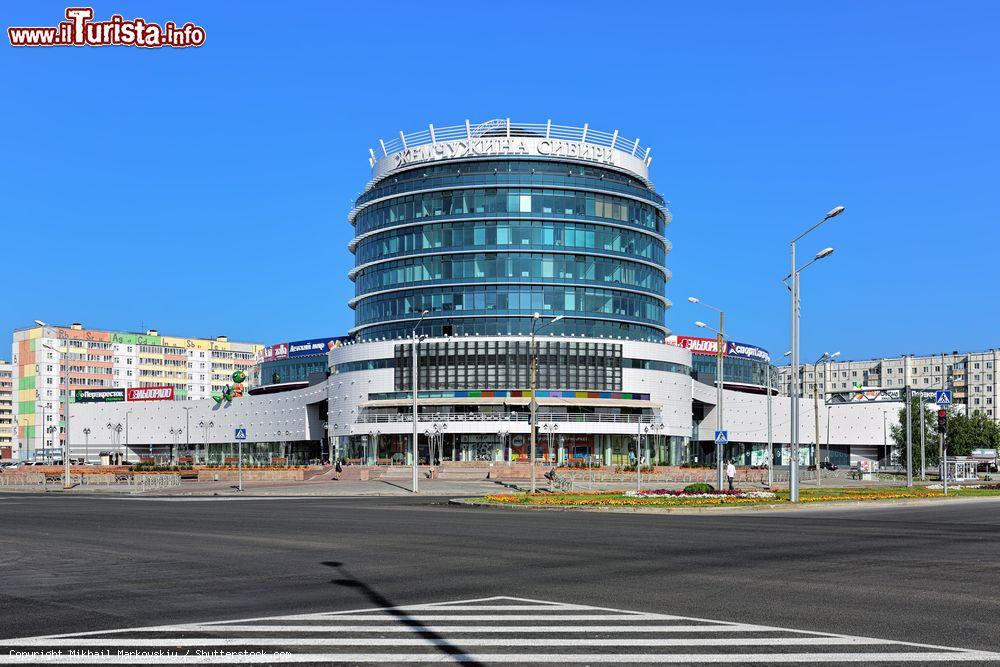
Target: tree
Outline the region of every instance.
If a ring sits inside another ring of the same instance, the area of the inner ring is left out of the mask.
[[[949,412],[946,437],[949,456],[969,456],[973,449],[984,448],[1000,449],[1000,426],[981,411],[977,410],[967,417],[962,413],[956,412]]]
[[[936,430],[937,418],[935,411],[925,406],[919,397],[911,396],[911,420],[912,448],[914,460],[914,469],[918,469],[921,463],[920,452],[920,409],[924,410],[924,424],[925,462],[928,467],[937,466],[939,461],[938,435]],[[906,408],[900,408],[898,418],[898,425],[891,426],[891,438],[899,454],[900,465],[906,467]]]

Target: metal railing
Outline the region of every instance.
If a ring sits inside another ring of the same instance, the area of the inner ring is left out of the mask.
[[[76,473],[70,475],[70,486],[118,488],[124,488],[131,492],[139,492],[180,486],[181,478],[179,474],[134,474],[94,473],[82,474]],[[45,488],[63,488],[63,476],[59,473],[30,473],[8,473],[0,474],[0,487],[15,487],[38,486]]]
[[[611,423],[648,423],[659,422],[659,417],[652,415],[628,415],[596,413],[592,414],[538,413],[538,422]],[[456,422],[502,422],[509,421],[528,422],[531,415],[527,412],[520,413],[421,413],[418,421],[425,422],[445,421]],[[354,423],[370,424],[389,423],[412,423],[411,414],[360,414]]]
[[[553,124],[550,119],[547,123],[516,123],[508,119],[493,119],[477,124],[471,124],[467,119],[464,125],[437,127],[430,125],[428,129],[406,134],[401,131],[398,137],[379,141],[380,151],[383,157],[413,147],[434,143],[473,139],[486,136],[507,137],[535,137],[584,142],[623,151],[649,163],[651,148],[641,146],[638,138],[632,140],[621,137],[617,129],[612,133],[591,129],[587,123],[583,127]],[[369,155],[378,160],[374,149]]]

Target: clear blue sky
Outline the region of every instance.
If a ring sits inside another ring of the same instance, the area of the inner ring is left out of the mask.
[[[0,334],[39,319],[134,331],[142,325],[175,335],[217,335],[268,342],[344,333],[352,325],[348,209],[368,178],[367,149],[399,132],[499,117],[616,129],[653,147],[653,179],[673,209],[669,324],[676,333],[695,333],[693,321],[712,314],[685,301],[691,293],[726,309],[731,337],[767,347],[777,357],[788,347],[788,298],[779,281],[788,269],[788,240],[838,203],[848,212],[800,244],[803,258],[830,244],[837,252],[804,274],[803,360],[839,349],[844,358],[981,349],[1000,345],[997,188],[1000,177],[999,3],[991,2],[715,2],[576,2],[432,3],[294,3],[114,2],[95,5],[98,20],[116,12],[161,23],[192,21],[205,27],[208,41],[200,49],[72,48],[16,50],[0,44],[0,202],[5,253]],[[2,26],[57,24],[67,3],[33,1],[0,5]]]

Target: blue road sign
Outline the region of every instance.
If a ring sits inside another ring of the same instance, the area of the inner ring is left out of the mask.
[[[247,440],[247,428],[236,428],[235,431],[234,439],[238,441],[243,441]]]
[[[943,407],[952,405],[952,395],[950,390],[936,390],[935,393],[935,403],[939,406]]]
[[[728,444],[728,431],[715,431],[715,444],[721,446]]]

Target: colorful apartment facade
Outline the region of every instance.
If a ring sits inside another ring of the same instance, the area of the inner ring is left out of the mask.
[[[263,348],[262,344],[230,341],[226,336],[210,338],[164,336],[151,329],[143,333],[88,329],[78,322],[68,326],[36,326],[15,331],[13,336],[12,361],[14,391],[13,414],[15,436],[12,443],[14,458],[34,460],[59,458],[65,425],[65,408],[67,401],[74,402],[77,390],[119,389],[124,394],[128,389],[169,387],[173,400],[206,400],[232,382],[233,371],[241,370],[249,375]],[[69,364],[69,393],[65,385],[66,360]]]
[[[0,361],[0,460],[7,460],[12,458],[13,448],[13,438],[14,432],[13,423],[13,365],[6,361]]]

